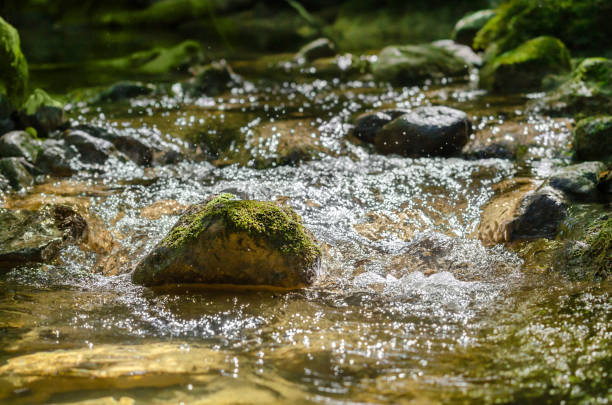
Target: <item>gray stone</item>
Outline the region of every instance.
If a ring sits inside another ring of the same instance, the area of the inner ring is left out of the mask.
[[[551,187],[541,187],[543,188],[527,193],[524,197],[515,213],[515,217],[507,226],[509,234],[509,241],[537,239],[538,238],[547,238],[552,239],[557,235],[560,223],[567,217],[567,211],[568,205],[563,193]]]
[[[25,165],[28,162],[21,158],[12,157],[10,158],[4,158],[0,159],[0,173],[8,180],[11,187],[17,190],[33,185],[33,179]]]
[[[146,141],[131,135],[118,134],[104,129],[105,128],[96,127],[89,125],[80,125],[72,128],[73,130],[82,131],[95,137],[111,142],[117,150],[124,154],[131,160],[137,164],[143,166],[149,166],[153,160],[154,148]]]
[[[555,171],[549,179],[549,185],[567,194],[570,199],[581,201],[591,201],[596,200],[599,196],[599,192],[598,187],[600,183],[602,176],[607,170],[607,166],[601,162],[585,162],[561,168]]]
[[[0,157],[21,157],[32,163],[35,162],[38,155],[41,149],[41,143],[25,131],[13,131],[5,134],[0,137]]]
[[[79,154],[74,150],[66,146],[64,141],[50,139],[43,142],[41,154],[39,154],[35,164],[37,168],[38,168],[45,173],[49,173],[60,176],[70,176],[78,170],[76,160]]]
[[[355,122],[355,126],[351,134],[364,142],[373,143],[377,132],[385,125],[401,115],[408,113],[408,110],[400,110],[388,109],[383,111],[365,113],[358,116]]]
[[[378,131],[375,137],[375,144],[378,151],[385,154],[396,154],[411,157],[436,156],[450,156],[458,153],[467,142],[471,129],[471,123],[466,113],[462,111],[442,106],[420,107],[391,121]]]
[[[117,102],[153,93],[155,89],[152,85],[139,82],[129,81],[121,81],[110,86],[101,92],[90,101],[93,103]]]
[[[101,164],[105,163],[115,150],[114,145],[109,141],[91,136],[85,132],[76,130],[77,131],[69,131],[64,139],[67,145],[75,147],[80,155],[80,160],[85,163],[94,164]]]

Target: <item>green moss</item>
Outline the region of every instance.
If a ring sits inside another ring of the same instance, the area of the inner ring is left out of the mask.
[[[596,277],[602,278],[606,278],[612,274],[612,218],[609,218],[602,223],[597,224],[592,228],[590,229],[591,235],[588,239],[589,248],[583,253],[588,262],[594,269]]]
[[[557,74],[571,71],[571,60],[569,52],[562,42],[555,38],[544,36],[527,41],[515,49],[502,54],[486,64],[480,73],[480,82],[481,86],[490,90],[500,91],[505,90],[526,90],[539,88],[544,77],[549,74]]]
[[[53,107],[63,109],[63,104],[49,96],[44,90],[40,89],[35,89],[24,104],[23,108],[28,115],[33,115],[41,107]]]
[[[590,50],[601,50],[609,48],[609,39],[612,34],[612,27],[609,23],[609,15],[612,15],[612,3],[608,0],[509,0],[502,3],[496,10],[497,15],[492,19],[479,31],[474,40],[474,48],[479,49],[486,49],[489,59],[516,47],[520,44],[532,38],[544,35],[550,35],[561,39],[570,49],[583,52]]]
[[[291,208],[280,206],[272,202],[243,200],[236,200],[234,195],[226,193],[215,197],[197,210],[184,216],[167,237],[162,241],[162,245],[171,248],[179,248],[189,241],[194,240],[214,222],[221,219],[228,229],[246,233],[255,238],[263,238],[267,241],[273,243],[283,254],[299,256],[308,263],[313,263],[320,254],[320,250],[314,243],[303,226],[300,218]]]
[[[146,25],[153,26],[178,24],[187,20],[204,17],[211,14],[216,6],[215,1],[209,0],[162,0],[151,3],[151,6],[143,10],[114,12],[103,15],[100,20],[101,23],[111,25],[131,26],[138,25]]]
[[[28,79],[28,68],[26,60],[20,48],[20,39],[17,30],[0,17],[0,89],[4,90],[12,104],[19,107],[26,95]]]

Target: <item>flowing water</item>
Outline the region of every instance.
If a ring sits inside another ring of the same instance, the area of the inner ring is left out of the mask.
[[[529,265],[505,245],[485,246],[475,237],[483,205],[494,195],[494,184],[517,177],[546,178],[551,168],[561,163],[569,143],[568,121],[526,112],[529,97],[493,97],[475,89],[470,80],[402,89],[360,81],[309,79],[282,82],[250,77],[241,87],[215,97],[190,98],[170,93],[102,107],[71,106],[70,116],[73,121],[92,123],[144,138],[153,144],[189,151],[202,131],[231,129],[243,131],[248,140],[251,128],[266,125],[279,132],[305,128],[325,150],[317,159],[296,165],[255,169],[252,164],[217,167],[202,157],[145,169],[119,160],[65,179],[51,178],[21,194],[4,196],[3,205],[14,208],[36,208],[47,202],[68,202],[95,219],[109,245],[98,253],[78,246],[64,250],[59,265],[18,269],[0,278],[0,402],[9,404],[44,403],[318,403],[341,404],[382,403],[557,403],[562,402],[607,403],[612,401],[612,284],[572,282],[560,275]],[[282,201],[297,210],[324,248],[323,266],[314,286],[296,291],[235,289],[225,290],[202,286],[183,286],[153,290],[133,285],[127,272],[173,227],[181,208],[226,190],[246,198]],[[439,103],[466,110],[476,127],[476,137],[513,136],[532,146],[520,162],[498,159],[474,160],[383,156],[347,140],[349,125],[354,114],[389,106],[406,108]],[[274,156],[275,136],[264,145],[246,143],[257,154]]]

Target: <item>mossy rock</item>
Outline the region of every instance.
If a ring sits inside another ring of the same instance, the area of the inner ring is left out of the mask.
[[[66,123],[63,108],[63,104],[50,96],[43,89],[35,89],[28,98],[19,112],[19,121],[23,127],[31,127],[35,129],[38,135],[45,137]]]
[[[13,106],[20,106],[26,95],[29,74],[28,73],[28,65],[20,47],[20,39],[17,30],[8,23],[0,16],[0,93],[5,93]]]
[[[569,52],[562,42],[555,38],[543,36],[527,41],[515,49],[502,54],[486,64],[480,73],[480,86],[493,91],[514,91],[535,90],[541,87],[542,80],[546,75],[568,73],[571,69],[571,61]]]
[[[371,66],[372,72],[377,80],[390,82],[395,85],[414,85],[419,84],[426,79],[440,79],[446,77],[453,77],[467,75],[468,67],[465,62],[448,51],[440,47],[429,44],[421,45],[390,46],[385,48],[379,53],[378,58]]]
[[[543,99],[535,103],[536,106],[552,113],[584,115],[608,114],[612,109],[612,60],[604,58],[587,58],[580,63],[569,76],[562,80],[560,85]]]
[[[25,159],[32,164],[36,161],[37,157],[41,150],[41,142],[26,131],[13,131],[0,136],[0,157],[20,157]]]
[[[573,133],[574,139],[573,145],[575,153],[575,158],[579,160],[593,160],[612,161],[612,116],[599,116],[583,119],[577,123]]]
[[[133,282],[147,286],[183,283],[228,284],[295,288],[311,284],[315,279],[320,263],[321,253],[312,234],[304,227],[298,214],[289,207],[263,201],[237,200],[233,194],[220,194],[204,203],[190,207],[182,216],[170,232],[136,268],[132,276]]]
[[[464,45],[472,46],[475,37],[479,30],[483,28],[496,14],[495,10],[485,9],[487,10],[481,10],[467,14],[457,22],[454,28],[452,36],[453,40]]]
[[[181,71],[194,64],[201,62],[203,58],[203,51],[201,46],[198,42],[191,40],[187,40],[173,47],[165,48],[157,47],[147,50],[139,51],[125,57],[98,61],[91,64],[101,68],[109,68],[119,70],[127,70],[147,74],[162,74],[174,71]]]
[[[8,180],[10,185],[13,189],[18,190],[33,185],[33,178],[26,167],[27,162],[23,158],[9,157],[9,158],[0,158],[0,173]]]
[[[609,17],[612,13],[612,2],[605,0],[511,0],[502,2],[496,10],[496,16],[490,20],[477,34],[474,40],[474,48],[486,50],[487,59],[493,58],[518,46],[529,39],[545,35],[550,35],[558,38],[562,41],[573,51],[600,51],[609,48],[609,42],[612,35],[612,27],[609,23]]]

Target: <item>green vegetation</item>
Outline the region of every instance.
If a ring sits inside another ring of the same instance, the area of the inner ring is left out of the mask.
[[[320,250],[314,243],[303,226],[300,218],[292,208],[279,205],[273,202],[236,200],[234,195],[227,193],[215,197],[198,210],[185,215],[162,242],[163,246],[175,248],[179,248],[189,241],[194,240],[214,222],[221,219],[229,230],[248,233],[251,237],[263,238],[267,241],[273,243],[282,253],[301,257],[306,263],[311,264],[320,256]]]
[[[32,115],[36,113],[40,107],[51,107],[61,109],[63,109],[63,104],[57,100],[48,95],[44,90],[40,89],[35,89],[23,105],[23,109],[27,115]]]
[[[6,93],[11,103],[16,106],[20,106],[26,95],[28,80],[28,66],[25,58],[21,50],[19,34],[15,28],[9,24],[0,16],[0,93]]]
[[[590,247],[584,252],[584,256],[594,270],[595,277],[606,278],[612,274],[612,218],[608,218],[607,220],[596,224],[590,228],[590,236],[587,241]]]
[[[538,89],[545,75],[552,74],[568,73],[571,69],[571,61],[569,52],[562,42],[555,38],[544,36],[527,41],[515,49],[504,53],[487,63],[480,73],[480,83],[482,87],[497,91]]]
[[[525,41],[539,36],[546,35],[557,37],[573,51],[588,52],[595,52],[608,49],[610,38],[612,34],[612,26],[609,22],[609,17],[612,13],[612,2],[605,0],[509,0],[502,3],[496,10],[497,15],[486,24],[478,33],[474,41],[474,48],[486,50],[487,56],[491,58],[515,48]]]

